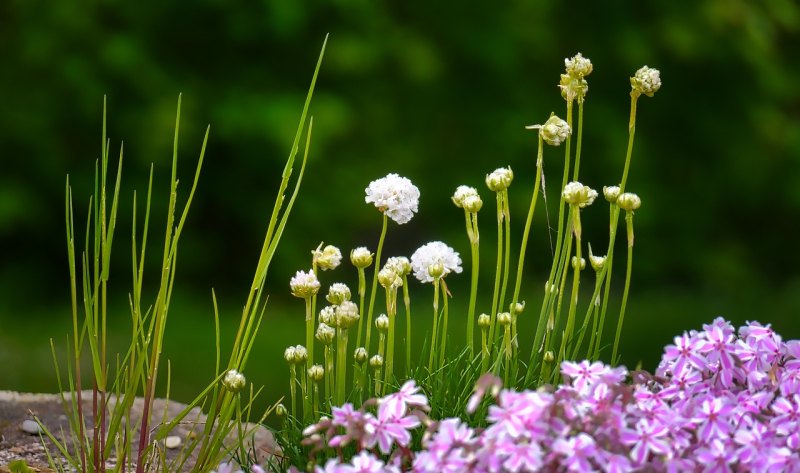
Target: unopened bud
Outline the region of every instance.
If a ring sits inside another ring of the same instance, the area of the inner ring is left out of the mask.
[[[435,262],[428,267],[428,274],[435,280],[443,276],[445,270],[444,265],[440,262]]]
[[[336,307],[335,316],[336,326],[345,329],[352,327],[360,318],[359,310],[357,304],[351,301],[343,301],[340,305]]]
[[[317,329],[314,337],[324,345],[329,345],[332,343],[335,336],[335,329],[331,327],[324,323],[320,323]]]
[[[390,324],[389,317],[385,314],[380,314],[375,320],[375,325],[378,331],[385,333],[388,331]]]
[[[296,355],[295,357],[296,363],[305,363],[308,359],[308,353],[307,348],[301,345],[296,345],[295,350]]]
[[[340,249],[332,245],[328,245],[321,251],[318,249],[312,251],[313,260],[319,269],[324,270],[331,270],[337,268],[341,262],[342,256]]]
[[[284,417],[288,415],[288,411],[286,407],[281,403],[280,403],[276,405],[275,411],[276,415],[280,417]]]
[[[320,364],[315,364],[308,369],[308,375],[312,382],[318,382],[322,380],[324,376],[324,368]]]
[[[566,185],[562,193],[563,198],[568,204],[582,208],[592,204],[597,196],[597,192],[589,187],[584,185],[574,180]]]
[[[639,209],[641,205],[641,199],[636,194],[627,192],[619,196],[617,200],[617,204],[620,208],[629,212]]]
[[[611,203],[616,203],[619,196],[621,192],[620,186],[603,186],[603,192],[606,200]]]
[[[478,318],[477,323],[480,328],[485,329],[489,328],[491,324],[491,319],[489,315],[484,313],[481,313]]]
[[[351,263],[357,268],[364,269],[368,267],[372,264],[373,260],[373,254],[365,247],[359,247],[352,250],[350,254]]]
[[[549,363],[551,363],[555,360],[553,351],[549,351],[549,350],[544,353],[544,362]]]
[[[512,320],[511,314],[508,312],[502,312],[497,314],[497,323],[502,326],[506,326],[511,324]]]
[[[513,180],[513,173],[510,167],[506,168],[499,168],[486,176],[486,183],[489,189],[495,192],[499,192],[507,189]]]
[[[384,268],[379,271],[378,276],[378,281],[382,287],[387,288],[396,288],[402,286],[403,282],[394,269],[390,267],[384,266]]]
[[[392,257],[388,258],[383,268],[390,268],[401,278],[406,276],[411,273],[412,269],[411,263],[408,258],[400,256],[402,257]]]
[[[246,384],[246,380],[244,375],[233,369],[228,370],[223,379],[223,386],[229,391],[235,393],[240,391],[244,388]]]
[[[513,315],[517,316],[521,314],[524,310],[525,308],[525,301],[521,301],[523,302],[512,303],[510,306],[509,310]]]
[[[383,366],[384,361],[382,356],[377,354],[372,357],[371,357],[369,361],[370,365],[373,369],[378,369]]]
[[[335,283],[330,286],[326,299],[328,302],[334,305],[338,305],[347,300],[350,300],[351,296],[351,292],[349,288],[346,284],[342,283]]]
[[[354,358],[356,362],[360,364],[365,362],[368,358],[368,354],[367,350],[363,347],[357,347],[354,353]]]
[[[297,355],[295,346],[291,346],[285,349],[284,356],[285,360],[290,364],[294,364],[297,363]]]
[[[573,256],[571,260],[571,264],[573,268],[574,269],[578,269],[578,261],[576,256]],[[585,259],[581,257],[579,265],[579,270],[581,270],[585,269],[586,263]]]

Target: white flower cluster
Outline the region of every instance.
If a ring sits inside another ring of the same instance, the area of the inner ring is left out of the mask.
[[[458,253],[442,242],[438,241],[434,241],[419,248],[414,252],[411,258],[411,264],[415,277],[420,281],[424,283],[433,282],[435,278],[430,274],[433,272],[440,272],[440,276],[443,277],[451,272],[462,273],[461,260]]]
[[[552,115],[545,123],[540,130],[543,140],[552,146],[559,146],[571,134],[571,130],[567,122],[555,115]]]
[[[387,216],[399,224],[408,223],[418,210],[418,205],[420,194],[419,189],[408,179],[393,173],[383,178],[371,182],[365,190],[366,194],[365,202],[374,204],[381,212],[385,212]]]
[[[564,199],[568,204],[577,206],[580,208],[584,208],[592,204],[598,195],[596,191],[576,181],[574,181],[567,184],[564,189],[562,194]]]
[[[303,272],[305,271],[297,271],[296,275],[290,279],[290,286],[291,292],[295,297],[304,298],[310,297],[316,294],[320,288],[320,283],[313,271]]]
[[[456,190],[451,199],[458,208],[463,208],[468,212],[475,213],[479,211],[483,203],[476,188],[468,186],[460,185]]]
[[[633,91],[652,97],[655,92],[659,90],[661,86],[660,71],[654,68],[644,66],[636,71],[635,75],[630,80]]]

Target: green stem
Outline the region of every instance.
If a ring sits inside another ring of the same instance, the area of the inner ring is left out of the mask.
[[[627,230],[628,244],[627,266],[624,290],[621,306],[612,353],[611,364],[616,365],[618,361],[617,356],[622,327],[625,314],[631,278],[634,237],[633,228],[633,211],[627,211],[625,216]]]
[[[489,357],[490,355],[487,343],[487,329],[482,327],[481,332],[481,341],[482,345],[481,358],[482,356],[481,363],[481,372],[483,373],[487,372],[488,368]]]
[[[504,232],[505,241],[504,246],[503,278],[499,304],[499,310],[505,310],[507,306],[505,304],[505,298],[508,284],[510,261],[510,238],[511,234],[510,229],[510,218],[509,199],[507,190],[504,191],[503,206],[503,211],[505,227]]]
[[[290,366],[290,387],[291,405],[292,419],[297,420],[296,413],[296,368],[294,362]]]
[[[582,146],[583,113],[583,109],[584,101],[579,99],[578,104],[578,120],[577,137],[575,159],[575,165],[573,173],[573,181],[578,181]]]
[[[325,400],[329,401],[333,399],[335,391],[334,386],[335,373],[334,372],[334,361],[333,344],[325,345],[324,351],[325,365],[324,375],[325,385]]]
[[[443,303],[443,322],[441,334],[442,335],[441,348],[439,360],[440,364],[443,364],[445,361],[446,345],[448,333],[448,292],[446,284],[444,278],[440,278],[440,282],[442,291]]]
[[[382,229],[377,248],[375,261],[374,264],[374,273],[371,292],[370,296],[370,300],[367,318],[366,333],[366,340],[365,347],[369,352],[370,346],[373,311],[377,288],[378,278],[378,273],[380,269],[381,255],[388,225],[388,219],[387,214],[383,213]]]
[[[389,323],[386,358],[383,389],[384,394],[386,394],[390,379],[393,374],[394,343],[395,341],[395,324],[397,308],[396,305],[396,300],[397,288],[392,288],[386,287],[387,309],[387,314],[389,319]]]
[[[477,213],[471,213],[465,210],[466,228],[470,242],[471,252],[471,262],[472,266],[471,277],[470,296],[468,312],[466,336],[471,358],[474,358],[474,337],[475,315],[479,268],[479,240],[477,222]]]
[[[305,300],[306,313],[305,317],[306,325],[306,346],[308,354],[308,357],[306,365],[306,369],[309,369],[313,364],[314,339],[315,329],[315,318],[312,309],[312,302],[310,297],[306,297]]]
[[[412,349],[411,340],[411,309],[407,275],[403,276],[403,295],[404,307],[406,315],[406,365],[405,369],[407,378],[410,376],[411,368],[411,353]]]
[[[345,390],[347,363],[346,358],[348,350],[348,328],[341,328],[339,333],[337,335],[337,340],[338,346],[337,351],[336,388],[336,405],[342,405],[345,401]]]
[[[439,294],[439,282],[437,277],[433,282],[434,288],[433,311],[433,321],[431,343],[430,348],[428,369],[429,373],[433,373],[433,368],[435,356],[437,339],[438,316]]]
[[[533,193],[524,229],[521,243],[515,283],[515,287],[512,300],[512,306],[519,302],[519,296],[521,287],[523,270],[527,245],[540,187],[543,162],[543,139],[541,133],[539,133],[536,167],[536,175]]]
[[[361,267],[357,267],[359,286],[358,285],[359,304],[359,309],[363,315],[365,294],[366,290],[366,286],[365,269]],[[362,339],[362,332],[364,324],[364,318],[362,315],[359,319],[356,347],[360,347]]]
[[[586,355],[582,358],[589,359],[592,357],[594,343],[595,343],[598,320],[598,298],[600,293],[602,280],[601,281],[599,272],[596,276],[595,287],[591,298],[589,307],[586,313],[579,338],[573,349],[571,359],[576,361],[580,345],[581,347],[587,328],[588,330],[588,321],[592,318],[592,331],[587,348]]]
[[[504,215],[503,210],[504,191],[499,191],[496,193],[497,213],[497,245],[496,270],[494,288],[492,302],[491,321],[489,329],[489,337],[490,343],[493,343],[495,335],[494,331],[496,323],[496,318],[498,311],[498,301],[500,289],[502,271],[503,251],[503,219]]]
[[[576,253],[576,263],[573,267],[573,282],[570,297],[570,301],[566,329],[562,340],[560,352],[566,352],[567,340],[572,341],[574,329],[575,318],[579,294],[579,289],[581,269],[580,265],[582,256],[581,239],[581,233],[580,210],[578,207],[573,207],[573,229],[575,241]]]

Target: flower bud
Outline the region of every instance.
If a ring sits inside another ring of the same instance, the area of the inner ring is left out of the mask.
[[[318,249],[312,251],[313,260],[319,269],[324,270],[330,270],[334,269],[340,265],[342,257],[341,251],[336,247],[332,245],[328,245],[321,251]]]
[[[499,168],[486,176],[486,183],[489,189],[495,192],[499,192],[507,189],[513,180],[513,173],[510,167],[506,168]]]
[[[606,260],[606,256],[598,256],[590,255],[589,259],[592,267],[597,273],[602,270],[605,264]]]
[[[352,250],[350,254],[351,263],[357,268],[364,269],[368,267],[372,264],[373,260],[373,254],[365,247],[359,247]]]
[[[378,331],[384,333],[388,331],[390,324],[389,317],[385,314],[380,314],[375,320],[375,325]]]
[[[336,326],[336,322],[335,317],[336,306],[327,306],[321,310],[319,314],[319,322],[332,326]]]
[[[244,388],[246,384],[246,380],[244,375],[233,369],[228,370],[223,379],[223,386],[229,391],[235,393],[240,391]]]
[[[354,358],[356,362],[360,364],[365,362],[368,358],[368,354],[367,350],[363,347],[357,347],[354,353]]]
[[[639,209],[641,205],[641,199],[636,194],[627,192],[621,195],[620,195],[617,201],[617,204],[620,208],[629,212]]]
[[[302,345],[297,345],[295,348],[295,362],[299,364],[305,363],[308,359],[308,352],[306,348]]]
[[[491,324],[491,320],[489,315],[484,313],[481,313],[477,319],[477,323],[480,328],[485,329],[489,328]]]
[[[603,192],[606,200],[611,203],[616,203],[619,196],[621,192],[620,186],[603,186]]]
[[[437,261],[429,266],[428,267],[428,274],[435,280],[443,276],[445,268],[443,263]]]
[[[525,301],[521,301],[523,302],[519,302],[510,304],[509,311],[512,314],[516,316],[520,315],[524,310],[525,306]]]
[[[562,97],[567,101],[578,100],[579,103],[583,102],[588,92],[588,83],[583,77],[579,77],[568,74],[561,74],[558,88],[560,88]]]
[[[567,74],[574,77],[584,77],[590,75],[593,70],[593,66],[591,62],[588,58],[583,57],[579,51],[574,57],[565,59],[565,66]]]
[[[464,200],[468,197],[478,196],[478,191],[473,187],[462,185],[456,189],[454,194],[451,198],[454,204],[459,208],[464,208]]]
[[[507,326],[511,324],[512,320],[511,314],[508,312],[502,312],[497,314],[497,323],[502,326]]]
[[[571,263],[573,269],[578,269],[578,261],[576,256],[572,256]],[[586,265],[586,260],[582,257],[580,260],[580,266],[579,270],[584,270]]]
[[[370,366],[374,369],[378,369],[383,366],[384,361],[382,356],[377,354],[370,358],[369,362]]]
[[[568,204],[583,208],[592,204],[597,196],[597,192],[589,187],[584,185],[574,180],[566,185],[562,193],[563,198]]]
[[[275,411],[276,415],[280,417],[284,417],[288,415],[288,411],[284,404],[280,403],[276,405]]]
[[[299,298],[308,298],[314,296],[319,290],[320,284],[314,272],[312,271],[305,272],[301,271],[297,271],[296,275],[290,279],[290,287],[292,295]]]
[[[645,66],[636,71],[635,75],[630,79],[632,90],[631,94],[636,95],[643,94],[649,97],[653,96],[655,92],[659,90],[661,86],[660,71],[656,69]]]
[[[351,296],[351,292],[349,288],[346,284],[340,283],[335,283],[330,286],[326,299],[330,304],[338,305],[345,301],[350,300]]]
[[[482,208],[483,202],[479,195],[475,195],[473,196],[469,196],[464,199],[463,203],[463,207],[465,211],[472,213],[477,213]]]
[[[351,301],[343,301],[340,305],[336,307],[335,317],[336,325],[337,327],[345,329],[352,327],[360,318],[359,310],[357,304]]]
[[[379,271],[378,276],[378,281],[382,287],[387,288],[396,288],[402,286],[403,282],[401,278],[396,273],[393,268],[384,266],[384,268]]]
[[[315,335],[315,338],[319,341],[324,345],[329,345],[332,343],[335,336],[335,329],[331,327],[324,323],[320,323],[317,328]]]
[[[551,115],[550,117],[540,129],[540,133],[544,141],[553,146],[559,146],[571,134],[571,130],[567,122],[561,119],[555,115]]]
[[[290,346],[285,350],[284,355],[284,357],[288,364],[293,364],[297,363],[297,356],[296,349],[294,346]]]
[[[312,382],[318,382],[322,380],[324,376],[324,368],[320,364],[316,364],[311,366],[308,370],[308,375]]]
[[[411,263],[408,258],[400,256],[402,257],[392,257],[388,258],[383,268],[391,268],[401,279],[411,273],[412,269]]]
[[[550,364],[548,363],[553,363],[555,358],[553,352],[549,350],[544,353],[544,362]]]

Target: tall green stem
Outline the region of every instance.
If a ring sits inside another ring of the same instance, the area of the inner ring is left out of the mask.
[[[403,298],[406,317],[406,341],[405,345],[406,349],[406,365],[405,369],[407,378],[410,374],[411,370],[411,354],[412,350],[411,339],[411,309],[407,275],[403,275]]]
[[[363,314],[366,286],[365,269],[361,267],[357,267],[358,277],[358,282],[359,308],[362,313],[362,317],[359,318],[358,328],[357,339],[356,347],[360,347],[362,339],[362,332],[364,324],[364,319]]]
[[[434,289],[433,310],[433,321],[431,342],[428,369],[429,373],[433,373],[433,369],[436,349],[437,337],[438,317],[439,295],[439,282],[437,277],[433,282]]]
[[[389,328],[388,330],[386,360],[384,375],[383,393],[386,394],[390,380],[393,375],[393,366],[396,317],[397,307],[396,305],[397,287],[386,287],[387,313],[389,320]]]
[[[579,288],[581,269],[582,248],[581,247],[581,233],[580,210],[577,206],[573,206],[573,231],[575,240],[576,254],[576,260],[573,266],[573,281],[570,299],[566,328],[562,340],[560,352],[566,352],[567,341],[572,341],[574,329],[574,325],[579,293]]]
[[[496,192],[497,214],[497,245],[496,270],[494,287],[492,303],[491,320],[489,331],[489,338],[490,344],[493,344],[495,334],[494,332],[498,310],[498,305],[502,272],[503,252],[503,240],[504,196],[505,190]]]
[[[626,222],[628,242],[627,247],[628,252],[627,257],[627,264],[625,284],[621,306],[612,353],[611,364],[616,365],[618,361],[617,357],[619,342],[625,314],[631,278],[634,237],[633,228],[633,211],[627,211],[625,218]]]
[[[442,335],[440,356],[439,359],[440,363],[444,363],[445,359],[447,337],[448,335],[448,292],[446,284],[444,278],[439,278],[443,300],[443,322],[441,335]]]
[[[541,133],[539,133],[536,167],[536,175],[533,193],[523,233],[520,249],[514,291],[512,299],[512,306],[519,302],[519,296],[521,287],[524,264],[526,251],[536,205],[540,187],[543,162],[543,139]]]
[[[370,346],[373,312],[378,280],[378,275],[381,265],[381,255],[388,225],[388,216],[383,212],[382,230],[376,252],[376,256],[374,264],[374,272],[372,286],[371,290],[369,307],[367,315],[366,336],[366,340],[365,347],[369,352]]]
[[[468,312],[466,336],[471,358],[474,357],[474,337],[475,315],[477,290],[479,271],[479,238],[477,222],[477,213],[469,212],[465,210],[466,227],[470,243],[471,251],[471,265],[472,263],[470,298]]]

